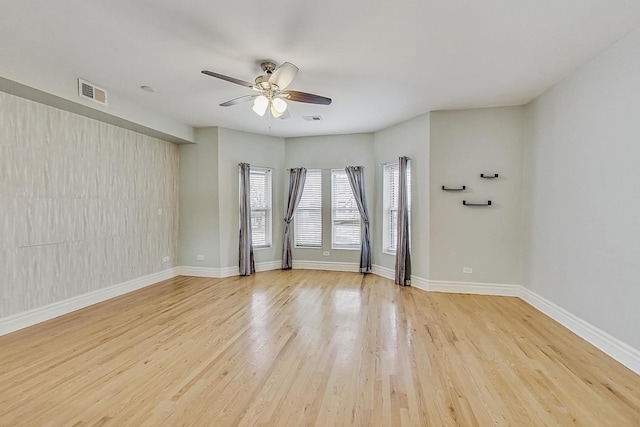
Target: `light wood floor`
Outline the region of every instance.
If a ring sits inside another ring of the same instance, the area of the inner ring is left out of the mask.
[[[549,425],[640,426],[640,377],[616,362],[517,298],[427,293],[417,289],[396,287],[391,281],[372,275],[298,270],[259,273],[251,277],[219,279],[179,277],[0,338],[0,426],[142,426],[217,426],[448,425]]]

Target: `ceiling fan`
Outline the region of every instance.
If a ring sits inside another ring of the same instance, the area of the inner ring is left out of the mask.
[[[220,104],[222,108],[253,100],[253,110],[262,117],[269,108],[272,117],[284,119],[289,118],[286,100],[290,101],[324,105],[328,105],[332,102],[331,98],[298,91],[285,90],[293,80],[300,69],[287,61],[278,67],[271,61],[262,61],[261,67],[265,74],[257,77],[255,83],[251,83],[203,69],[202,73],[207,75],[250,88],[259,93],[240,97]]]

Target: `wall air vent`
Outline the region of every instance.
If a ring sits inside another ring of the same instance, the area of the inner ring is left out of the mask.
[[[306,121],[321,121],[322,119],[322,117],[318,115],[315,115],[311,116],[303,116],[302,118]]]
[[[85,81],[81,79],[78,79],[78,83],[79,97],[87,99],[103,105],[108,105],[107,98],[107,93],[105,89],[100,88],[89,82]]]

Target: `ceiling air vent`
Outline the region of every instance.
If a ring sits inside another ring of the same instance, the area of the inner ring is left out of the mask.
[[[303,116],[302,118],[306,121],[321,121],[322,119],[322,117],[318,115],[315,115],[311,116]]]
[[[100,104],[104,105],[108,105],[107,98],[107,93],[105,89],[100,88],[89,82],[85,81],[81,79],[78,79],[78,83],[79,95],[82,98],[88,99]]]

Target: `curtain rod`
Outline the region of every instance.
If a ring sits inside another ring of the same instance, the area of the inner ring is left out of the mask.
[[[307,170],[324,170],[322,171],[329,170],[342,170],[345,168],[341,168],[337,167],[338,168],[307,168]],[[273,171],[277,170],[277,168],[271,167],[262,166],[254,165],[249,165],[252,167],[266,169],[273,170]],[[288,172],[292,170],[292,168],[288,168],[284,171]],[[364,169],[364,166],[360,166],[363,167]]]
[[[344,170],[344,168],[340,168],[338,167],[336,168],[307,168],[307,170],[320,170],[324,171],[339,170]],[[252,165],[249,166],[257,168],[272,170],[270,171],[276,171],[277,169],[278,168],[271,167]],[[285,172],[289,172],[293,169],[292,168],[288,168],[283,171]],[[364,169],[364,166],[360,166],[363,167]],[[240,166],[240,165],[241,164],[237,165]]]
[[[262,166],[251,164],[249,164],[251,168],[252,167],[263,169],[267,169],[273,171],[277,169],[275,168],[266,166]],[[238,166],[241,166],[242,164],[243,163],[239,163]]]
[[[397,164],[400,162],[398,161],[390,161],[392,162],[388,162],[380,163],[379,166],[386,166],[392,164]],[[411,158],[407,157],[407,160],[411,160]]]
[[[335,168],[314,168],[310,167],[312,168],[307,168],[307,170],[320,170],[324,171],[331,170],[344,170],[344,168],[337,167]],[[292,169],[293,168],[288,168],[284,170],[287,171],[291,171]],[[365,167],[361,165],[360,165],[355,165],[363,168]]]
[[[307,172],[309,170],[320,170],[324,171],[326,170],[341,169],[339,168],[307,168]],[[292,170],[294,168],[287,168],[286,171],[288,172]]]

